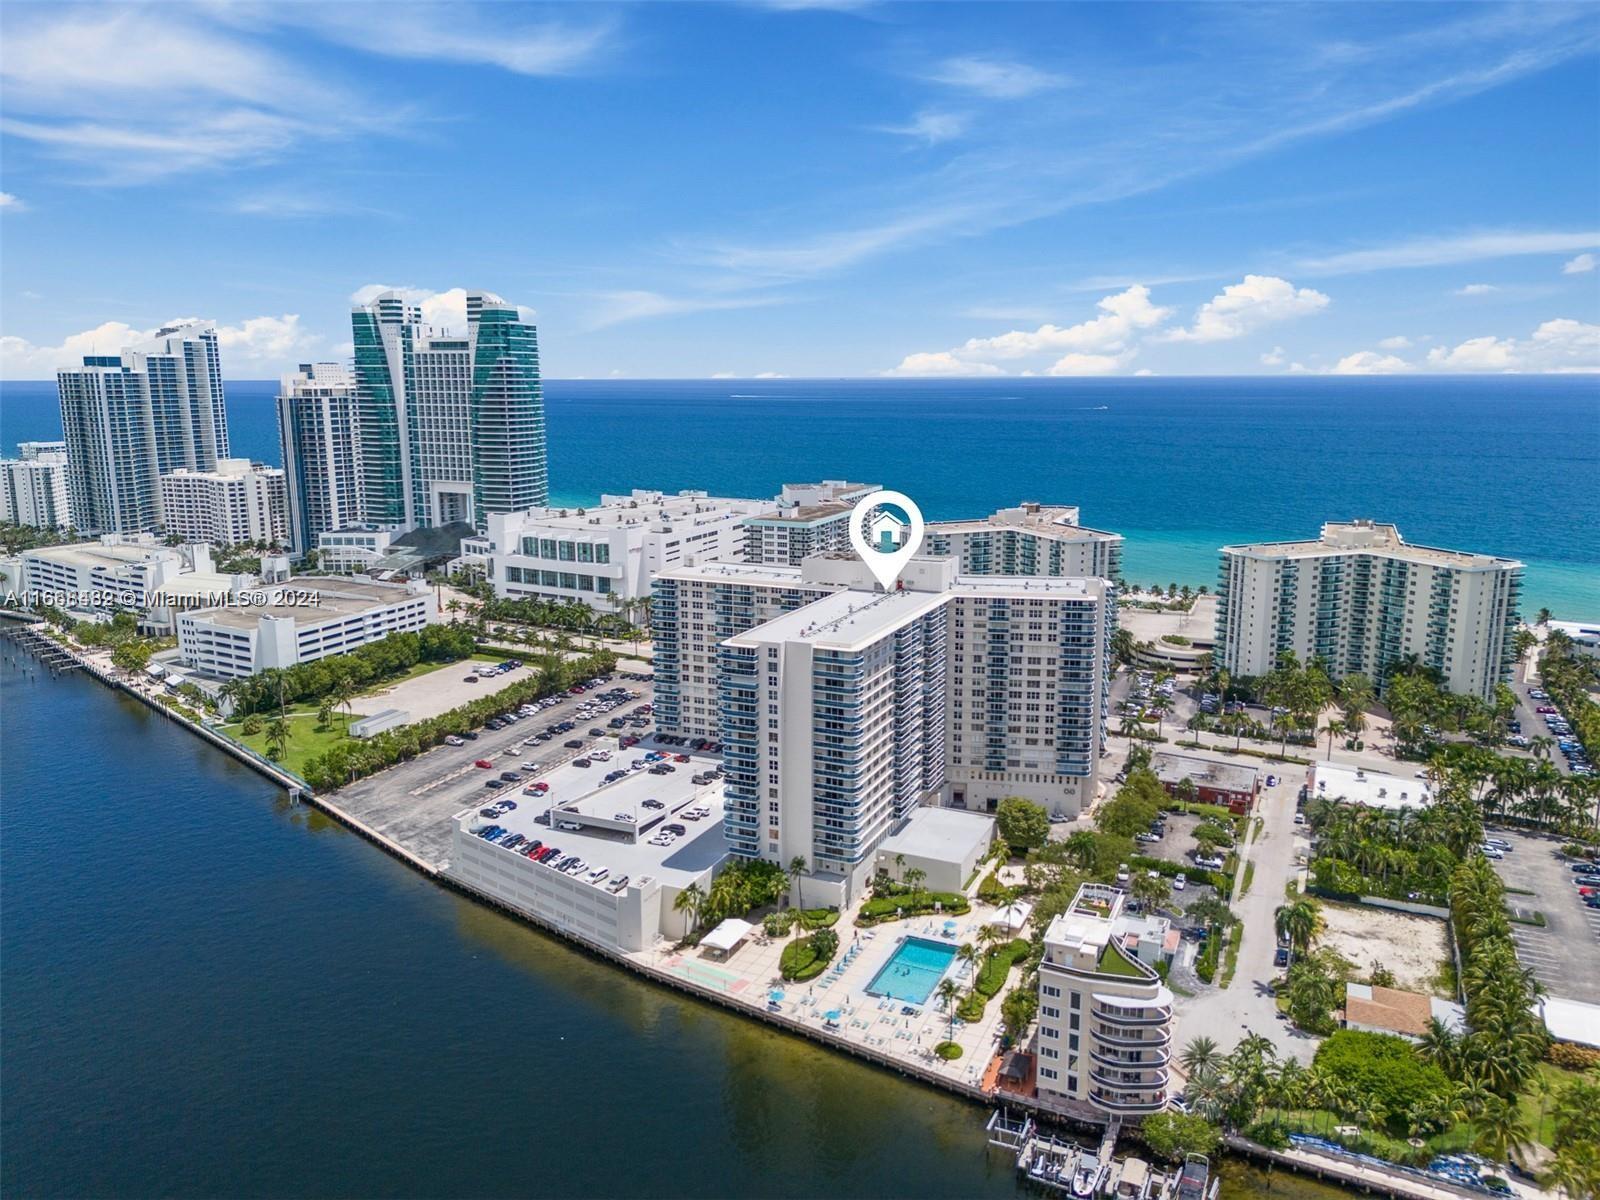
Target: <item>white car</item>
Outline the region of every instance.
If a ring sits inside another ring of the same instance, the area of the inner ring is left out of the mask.
[[[1185,873],[1179,873],[1172,880],[1172,891],[1181,891],[1185,890],[1187,882]]]

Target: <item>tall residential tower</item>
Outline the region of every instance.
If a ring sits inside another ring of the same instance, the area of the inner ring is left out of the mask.
[[[58,389],[68,460],[68,494],[74,523],[82,533],[142,532],[162,525],[160,476],[182,468],[209,471],[230,453],[216,330],[207,324],[193,323],[163,328],[150,340],[116,354],[85,356],[82,368],[58,372]]]
[[[285,476],[288,535],[292,550],[301,555],[315,548],[320,534],[358,524],[364,519],[361,502],[362,460],[354,383],[343,363],[300,364],[298,372],[283,376],[277,402],[278,431]]]
[[[464,522],[483,528],[489,513],[514,512],[545,504],[548,498],[544,417],[535,326],[522,319],[518,308],[489,293],[468,293],[466,332],[444,332],[424,323],[421,308],[392,290],[354,308],[352,318],[357,406],[362,458],[362,497],[364,522],[390,528],[408,528]]]

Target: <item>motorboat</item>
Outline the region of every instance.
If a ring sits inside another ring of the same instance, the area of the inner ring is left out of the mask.
[[[1092,1197],[1099,1182],[1103,1167],[1097,1155],[1086,1151],[1078,1159],[1072,1180],[1071,1191],[1074,1196],[1087,1198]]]

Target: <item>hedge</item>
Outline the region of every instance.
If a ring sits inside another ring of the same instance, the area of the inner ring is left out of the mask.
[[[933,913],[935,902],[940,905],[943,912],[958,915],[969,911],[970,905],[966,897],[958,893],[923,892],[914,897],[905,893],[873,898],[862,905],[855,924],[863,927],[899,919],[896,914],[900,909],[900,917],[913,917]]]
[[[1219,872],[1189,867],[1183,864],[1143,855],[1134,855],[1129,859],[1130,867],[1135,869],[1154,870],[1168,878],[1174,878],[1179,874],[1185,874],[1187,882],[1210,885],[1225,897],[1231,886],[1231,877]]]
[[[832,957],[831,952],[825,956],[818,953],[816,939],[811,937],[798,939],[785,946],[780,957],[780,973],[785,980],[800,982],[815,978],[826,969]]]

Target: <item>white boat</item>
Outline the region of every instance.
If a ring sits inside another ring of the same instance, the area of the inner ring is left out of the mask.
[[[1102,1171],[1102,1166],[1097,1155],[1086,1151],[1078,1158],[1072,1181],[1071,1190],[1073,1195],[1079,1197],[1092,1197],[1099,1182]]]
[[[1130,1157],[1118,1163],[1114,1163],[1107,1173],[1103,1194],[1121,1200],[1149,1200],[1152,1194],[1152,1174],[1148,1165],[1143,1159]]]

